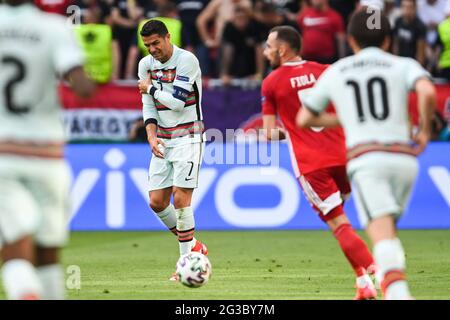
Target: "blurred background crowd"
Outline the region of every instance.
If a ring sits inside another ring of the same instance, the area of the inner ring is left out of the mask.
[[[359,0],[33,0],[42,10],[68,16],[75,25],[77,36],[87,55],[89,73],[100,83],[121,80],[136,80],[138,60],[147,53],[139,37],[139,30],[148,19],[161,19],[168,27],[174,44],[195,53],[199,60],[205,80],[212,79],[222,85],[231,85],[239,78],[258,82],[270,71],[263,57],[263,46],[269,31],[274,26],[288,24],[298,29],[303,37],[302,55],[305,59],[326,63],[331,63],[352,53],[346,43],[346,25],[352,12],[361,5]],[[450,81],[450,5],[448,0],[384,0],[384,9],[392,23],[392,53],[416,59],[436,77],[443,81]]]

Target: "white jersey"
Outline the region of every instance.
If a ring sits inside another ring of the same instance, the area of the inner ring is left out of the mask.
[[[305,106],[312,111],[320,113],[326,108],[330,101],[334,104],[339,118],[345,132],[347,148],[349,149],[357,145],[371,143],[394,144],[408,144],[410,140],[410,124],[408,110],[408,93],[414,89],[416,81],[423,77],[429,77],[428,72],[421,67],[419,63],[412,59],[395,56],[374,47],[363,50],[353,56],[340,60],[327,69],[321,76],[313,89],[302,99]]]
[[[170,147],[187,143],[204,142],[204,128],[201,104],[202,94],[202,88],[201,71],[198,59],[190,52],[173,45],[174,50],[170,59],[163,64],[149,55],[143,58],[139,63],[138,77],[142,80],[151,75],[153,86],[160,91],[170,94],[170,98],[177,90],[182,90],[185,95],[185,104],[182,110],[174,110],[171,105],[164,105],[162,102],[148,94],[142,95],[144,121],[151,119],[156,119],[158,128],[157,133],[158,138],[165,139],[166,146]]]
[[[65,138],[57,89],[58,80],[56,75],[62,75],[74,68],[83,64],[83,55],[75,40],[74,36],[62,17],[42,12],[31,4],[26,4],[14,7],[2,4],[0,10],[0,141],[17,142],[46,143],[63,142]]]

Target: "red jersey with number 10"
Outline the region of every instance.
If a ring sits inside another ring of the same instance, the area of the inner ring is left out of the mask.
[[[328,66],[308,61],[301,61],[297,62],[289,62],[284,64],[268,75],[264,80],[262,86],[262,109],[263,115],[278,115],[283,123],[289,135],[291,155],[294,157],[293,165],[297,176],[305,174],[323,168],[338,166],[342,166],[346,164],[346,155],[345,138],[342,128],[332,128],[328,129],[318,128],[312,128],[302,129],[297,127],[295,123],[296,116],[301,106],[300,97],[303,91],[312,87],[321,74]],[[334,108],[330,107],[334,113]]]

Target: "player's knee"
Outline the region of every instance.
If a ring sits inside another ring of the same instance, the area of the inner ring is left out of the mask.
[[[192,193],[188,191],[181,189],[178,188],[174,190],[173,198],[174,196],[174,204],[175,208],[182,208],[189,207],[191,204],[191,199]]]
[[[160,212],[167,208],[169,205],[169,201],[167,201],[164,199],[157,197],[150,197],[150,201],[149,205],[154,212]]]

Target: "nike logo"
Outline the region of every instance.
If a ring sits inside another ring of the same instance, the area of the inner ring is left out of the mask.
[[[187,178],[186,176],[185,181],[189,181],[195,179],[193,178]]]
[[[327,23],[328,22],[328,18],[324,17],[313,18],[309,17],[305,17],[303,21],[304,25],[307,26],[315,26]]]

